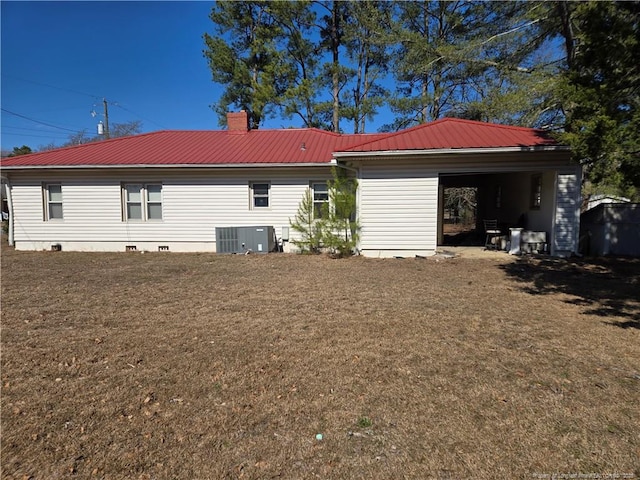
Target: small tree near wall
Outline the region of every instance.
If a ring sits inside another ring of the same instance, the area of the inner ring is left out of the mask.
[[[341,172],[334,168],[332,172],[333,179],[328,182],[329,203],[322,206],[321,212],[315,209],[312,194],[309,188],[305,193],[299,205],[298,212],[292,221],[290,218],[290,225],[292,229],[300,234],[300,238],[290,241],[299,248],[302,253],[319,253],[324,250],[335,256],[349,256],[355,253],[358,240],[360,227],[356,217],[356,203],[357,181],[348,177]]]
[[[357,196],[357,180],[347,177],[343,171],[333,168],[332,173],[333,178],[328,185],[330,205],[325,226],[322,237],[323,244],[331,254],[339,256],[352,256],[355,252],[359,237],[359,225],[356,214]]]
[[[322,239],[322,226],[323,222],[315,217],[314,205],[312,195],[310,189],[307,189],[299,205],[297,213],[293,220],[289,220],[291,228],[300,234],[300,238],[290,240],[294,245],[300,249],[301,253],[319,253]]]

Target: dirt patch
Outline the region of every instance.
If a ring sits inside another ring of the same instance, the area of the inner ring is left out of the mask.
[[[279,254],[239,256],[164,253],[98,254],[59,252],[18,252],[2,249],[2,478],[11,478],[353,478],[529,478],[538,474],[639,474],[640,331],[638,327],[640,263],[610,259],[599,263],[498,258],[363,259],[334,260],[324,257]]]

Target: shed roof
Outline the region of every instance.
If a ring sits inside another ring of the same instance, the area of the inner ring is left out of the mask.
[[[397,150],[423,150],[448,148],[452,149],[519,146],[528,147],[558,145],[545,131],[448,118],[394,133],[368,134],[337,134],[317,129],[252,130],[241,134],[222,130],[214,131],[161,131],[91,143],[3,159],[0,165],[4,168],[39,167],[60,167],[173,166],[257,165],[318,165],[331,163],[333,152],[363,152]]]

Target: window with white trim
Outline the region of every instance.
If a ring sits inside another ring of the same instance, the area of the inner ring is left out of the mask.
[[[329,204],[329,197],[328,186],[327,182],[312,182],[311,187],[313,200],[314,214],[314,218],[322,218],[326,216],[328,212]]]
[[[162,184],[152,184],[132,183],[130,184],[123,184],[122,189],[123,217],[123,221],[157,221],[162,220]]]
[[[48,183],[43,185],[44,211],[44,221],[59,220],[63,220],[63,210],[62,187],[60,183]]]
[[[269,208],[270,204],[270,184],[266,182],[250,182],[251,206],[250,204],[251,209],[256,209]]]

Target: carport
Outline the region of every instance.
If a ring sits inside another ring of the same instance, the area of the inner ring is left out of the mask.
[[[581,167],[571,162],[568,147],[560,145],[545,132],[533,129],[446,118],[365,143],[333,154],[337,162],[356,170],[359,182],[358,211],[361,226],[359,250],[365,255],[377,257],[433,255],[444,240],[444,192],[446,188],[464,186],[477,188],[477,204],[476,227],[480,229],[483,218],[496,218],[504,230],[520,227],[532,232],[544,232],[549,254],[564,256],[577,252],[580,202]]]
[[[554,220],[557,174],[555,170],[529,170],[483,173],[440,173],[439,181],[438,246],[468,246],[485,244],[484,220],[495,219],[502,234],[502,243],[497,247],[505,249],[512,228],[519,228],[526,232],[535,232],[535,234],[525,233],[524,239],[536,239],[536,243],[545,244],[532,246],[532,249],[549,252],[552,235],[554,231]],[[475,193],[475,209],[471,224],[463,224],[465,218],[447,216],[445,197],[449,190],[458,195],[461,191]],[[523,244],[525,252],[530,247]]]

